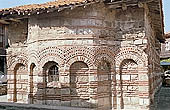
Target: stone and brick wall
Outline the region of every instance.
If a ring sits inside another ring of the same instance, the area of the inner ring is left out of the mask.
[[[8,71],[7,69],[8,77],[8,96],[7,96],[9,100],[7,101],[16,102],[25,103],[29,100],[27,98],[28,96],[27,92],[28,84],[28,69],[26,63],[28,62],[23,60],[26,60],[20,59],[20,54],[22,57],[26,57],[27,56],[22,56],[23,55],[19,53],[26,53],[26,49],[27,31],[28,24],[27,26],[27,20],[25,19],[20,22],[12,22],[8,27],[8,31],[7,29],[8,35],[8,39],[9,47],[7,51],[7,54],[11,56],[7,57],[7,65]]]
[[[0,74],[4,73],[6,76],[7,72],[6,65],[7,67],[6,62],[6,50],[5,50],[7,45],[7,41],[5,40],[7,40],[6,31],[5,25],[4,25],[0,23],[0,72],[3,72]],[[1,82],[0,87],[0,95],[6,95],[7,93],[7,83],[6,85],[7,81],[7,78],[5,81],[4,77],[0,82]]]
[[[6,53],[5,48],[6,50],[7,44],[7,38],[5,25],[4,25],[0,23],[0,71],[1,71],[6,74],[7,73],[6,68],[6,56],[5,58]]]
[[[117,9],[114,10],[107,7],[102,3],[94,4],[85,7],[79,7],[72,10],[66,9],[60,12],[46,13],[38,15],[32,15],[29,19],[25,19],[20,23],[14,23],[10,24],[9,29],[10,48],[8,50],[8,101],[13,102],[19,102],[35,104],[41,104],[56,105],[95,108],[106,110],[113,108],[116,109],[131,109],[129,110],[138,109],[147,110],[150,103],[150,96],[154,95],[155,87],[161,83],[156,79],[160,79],[158,60],[159,58],[157,50],[154,49],[156,40],[149,24],[149,18],[145,15],[147,8],[140,8],[136,6],[127,8],[127,10]],[[49,69],[53,66],[57,66],[59,74],[59,81],[48,82]],[[154,66],[150,67],[151,62]]]
[[[146,34],[148,43],[146,51],[148,54],[148,72],[149,82],[148,87],[149,85],[149,90],[150,104],[152,104],[154,100],[154,95],[157,90],[158,90],[161,85],[162,81],[161,76],[160,59],[161,44],[160,43],[156,38],[154,30],[152,27],[152,23],[150,22],[152,22],[150,16],[148,16],[148,11],[147,9],[145,15],[146,19],[145,17],[146,21],[145,19]]]

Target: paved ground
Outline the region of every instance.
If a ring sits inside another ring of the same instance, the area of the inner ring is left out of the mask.
[[[81,108],[73,107],[59,106],[55,106],[41,105],[24,104],[14,103],[6,103],[7,101],[7,95],[2,95],[4,96],[0,96],[0,110],[93,110],[95,109]]]
[[[159,91],[157,92],[155,96],[155,100],[154,109],[152,110],[170,110],[170,87],[161,87]]]
[[[155,102],[151,110],[170,110],[170,87],[161,87],[159,91],[156,93],[155,98]],[[8,105],[14,106],[13,104],[9,103],[10,104],[6,103],[1,103],[2,102],[7,102],[7,96],[5,95],[1,96],[0,97],[0,104],[1,106],[0,106],[0,110],[10,110],[6,108],[7,109],[2,109],[1,107],[2,106],[8,106],[6,105],[10,106]],[[59,109],[60,110],[78,110],[74,108],[60,107],[56,107],[53,108],[54,107],[50,108],[51,110],[53,109],[51,108],[55,109],[57,110]],[[28,106],[29,109],[29,107],[33,107],[37,108],[37,105],[24,105],[22,106],[26,106],[24,107]],[[45,109],[46,108],[49,108],[49,106],[44,106],[46,105],[42,106],[41,105],[42,109],[43,107],[44,109],[42,110],[46,110]],[[15,106],[20,106],[16,104],[15,104]],[[19,109],[14,109],[13,107],[13,110],[17,110]],[[83,109],[78,109],[81,110],[85,110]],[[35,110],[37,110],[36,108]],[[56,108],[59,108],[57,109]]]
[[[73,107],[59,106],[53,106],[43,105],[39,105],[33,104],[35,105],[29,104],[24,104],[14,103],[10,103],[0,102],[0,110],[93,110],[95,109],[81,108]]]

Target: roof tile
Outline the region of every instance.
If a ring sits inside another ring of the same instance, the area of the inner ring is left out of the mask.
[[[57,0],[53,1],[41,4],[36,4],[26,5],[14,7],[15,8],[10,8],[0,9],[0,12],[7,11],[21,11],[34,10],[43,9],[53,7],[57,7],[55,8],[65,5],[69,5],[79,3],[83,3],[91,1],[94,1],[92,0]]]

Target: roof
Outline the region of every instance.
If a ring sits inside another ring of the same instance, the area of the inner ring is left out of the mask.
[[[22,15],[30,15],[36,13],[40,14],[42,10],[44,13],[44,11],[48,12],[46,11],[52,11],[58,9],[60,11],[65,8],[77,6],[81,6],[90,4],[100,2],[111,3],[110,5],[116,4],[118,7],[118,5],[122,7],[123,2],[124,3],[128,4],[126,5],[132,4],[133,7],[134,3],[135,3],[137,6],[139,2],[145,2],[158,1],[160,0],[57,0],[53,1],[41,4],[36,4],[26,5],[10,8],[0,9],[0,16],[1,18],[7,15],[15,15],[13,14]],[[154,8],[158,8],[159,9],[158,7],[154,7]]]
[[[0,11],[15,11],[13,10],[18,11],[27,11],[25,10],[29,11],[27,10],[43,9],[48,8],[59,7],[60,6],[74,4],[83,2],[81,3],[85,2],[90,1],[92,0],[56,0],[54,1],[53,1],[41,4],[37,4],[25,5],[12,8],[1,9]]]
[[[168,33],[165,33],[165,38],[170,38],[170,32],[166,32]]]
[[[12,15],[16,14],[21,15],[26,15],[35,14],[33,13],[37,12],[41,13],[41,11],[50,11],[50,10],[52,11],[60,8],[60,10],[62,10],[61,8],[74,6],[77,5],[83,5],[94,2],[98,2],[95,0],[57,0],[53,1],[41,4],[36,4],[26,5],[10,8],[0,9],[0,15],[1,17],[7,15]]]
[[[170,62],[161,62],[160,65],[163,66],[169,66],[170,64]]]

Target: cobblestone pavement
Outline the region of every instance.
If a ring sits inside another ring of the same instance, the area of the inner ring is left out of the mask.
[[[156,110],[170,110],[170,87],[161,87],[159,91],[156,93],[155,98],[155,103],[153,108],[151,109]]]
[[[152,105],[151,110],[170,110],[170,87],[161,87],[159,91],[155,94],[155,102],[153,106]],[[6,95],[2,96],[0,96],[0,102],[6,102],[7,100]],[[0,106],[0,110],[9,110],[7,109],[2,109]],[[3,104],[1,103],[0,103],[1,106]],[[11,109],[14,110],[16,109]]]

